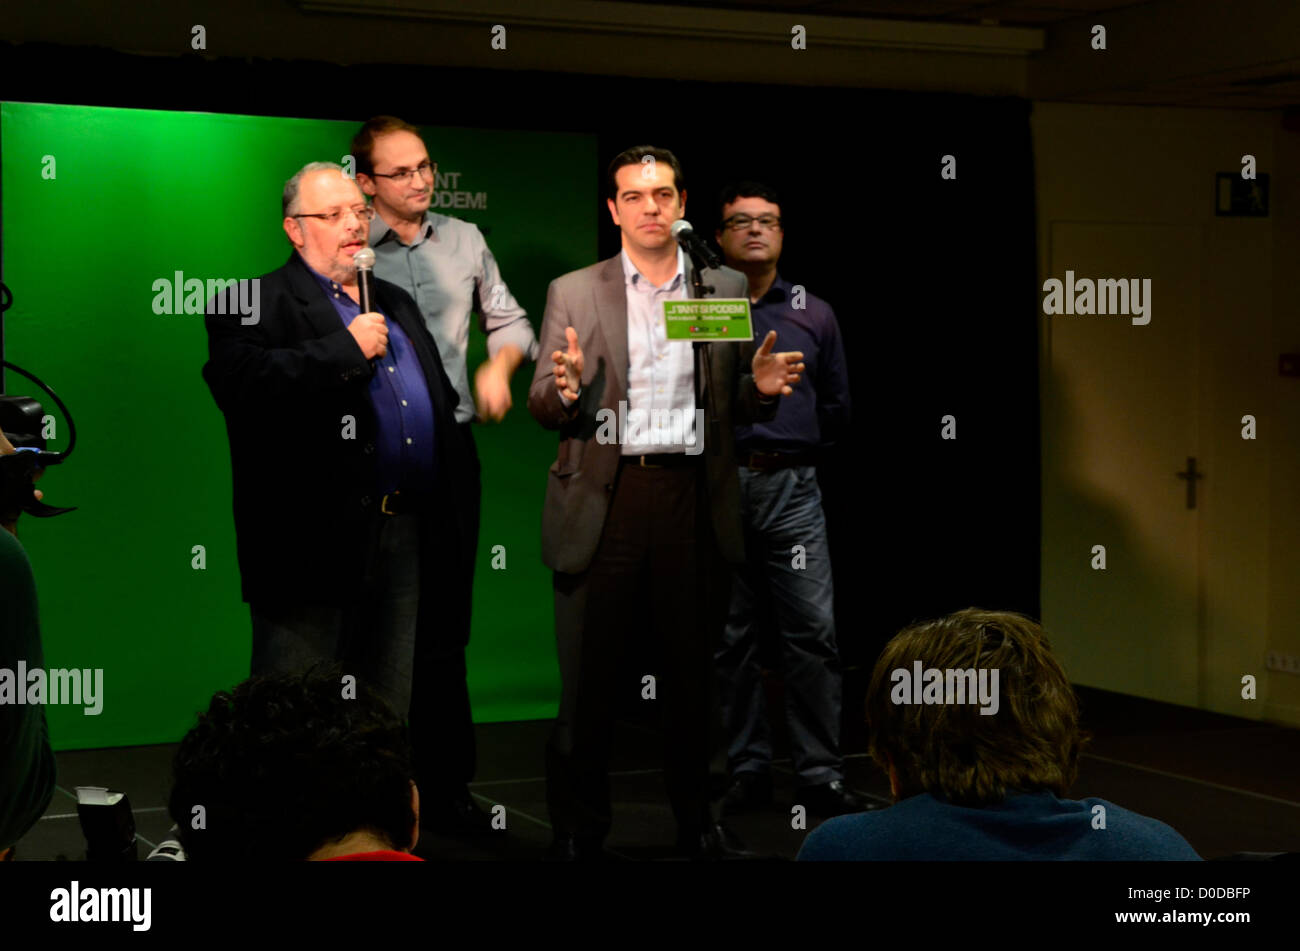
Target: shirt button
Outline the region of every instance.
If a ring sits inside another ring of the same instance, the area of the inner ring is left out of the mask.
[[[391,365],[387,367],[388,371],[391,373],[395,372],[395,368]]]
[[[405,442],[410,446],[413,442],[412,438],[408,437]]]
[[[360,501],[361,506],[366,507],[370,505],[373,499],[369,496],[363,496]]]
[[[401,400],[401,405],[405,407],[406,406],[408,405],[407,401],[404,399]]]

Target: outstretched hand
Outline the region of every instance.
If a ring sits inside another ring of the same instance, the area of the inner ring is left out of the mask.
[[[581,386],[581,379],[584,366],[584,356],[578,344],[577,332],[571,325],[565,331],[568,346],[566,350],[554,350],[551,357],[555,363],[554,370],[556,385],[562,396],[571,401],[578,399],[578,391]]]
[[[800,380],[800,375],[805,369],[802,352],[796,351],[772,353],[772,349],[777,336],[776,331],[772,330],[768,332],[761,345],[755,353],[751,364],[755,383],[760,392],[767,396],[790,395],[793,391],[791,387]]]

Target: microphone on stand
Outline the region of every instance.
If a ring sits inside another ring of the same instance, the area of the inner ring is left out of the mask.
[[[710,269],[717,269],[721,263],[720,259],[707,242],[694,231],[691,224],[684,219],[679,219],[672,224],[670,231],[681,247],[698,262],[702,262],[704,266]]]

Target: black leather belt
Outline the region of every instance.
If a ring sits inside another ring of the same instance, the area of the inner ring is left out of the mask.
[[[775,470],[794,467],[816,466],[816,454],[810,451],[796,452],[772,452],[754,451],[741,456],[739,460],[740,465],[751,469],[762,470]]]
[[[423,496],[399,490],[385,495],[380,498],[377,508],[380,513],[387,515],[399,515],[421,511],[426,500]]]
[[[661,454],[651,454],[636,456],[622,456],[624,464],[650,469],[657,468],[683,468],[696,466],[703,454],[688,455],[684,453],[665,453]]]

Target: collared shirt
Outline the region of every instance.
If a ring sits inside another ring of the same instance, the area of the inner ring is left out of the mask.
[[[805,292],[802,308],[794,308],[792,285],[778,275],[766,294],[751,306],[754,340],[760,343],[770,330],[777,331],[774,352],[802,351],[805,370],[799,383],[793,386],[791,395],[781,397],[776,417],[771,422],[737,426],[735,430],[737,451],[800,452],[833,445],[843,437],[849,418],[850,400],[847,367],[842,340],[833,310],[825,301]]]
[[[398,490],[421,491],[432,485],[435,465],[434,412],[423,370],[411,341],[399,325],[385,315],[388,332],[386,356],[373,358],[376,370],[369,383],[369,394],[376,420],[377,492],[382,495]],[[340,285],[308,266],[346,327],[360,314],[360,307]],[[376,312],[383,314],[376,303]]]
[[[501,277],[500,270],[478,227],[462,220],[428,211],[413,243],[405,245],[379,214],[372,220],[369,242],[376,252],[375,274],[407,290],[416,302],[437,345],[446,372],[459,397],[455,420],[463,424],[475,418],[475,404],[471,391],[467,362],[471,312],[478,310],[481,328],[487,336],[487,352],[493,358],[507,344],[517,345],[527,360],[536,360],[540,348],[533,327]]]
[[[695,444],[694,352],[688,341],[668,341],[666,335],[662,301],[686,299],[685,254],[679,247],[677,257],[677,272],[666,285],[656,286],[640,273],[624,250],[621,255],[626,284],[629,358],[626,433],[620,420],[621,453],[630,456],[672,452],[681,453]]]

